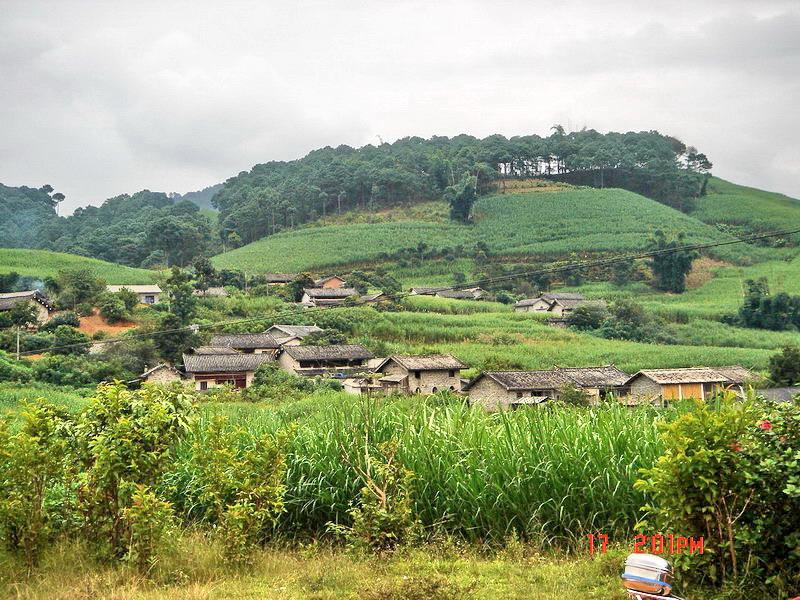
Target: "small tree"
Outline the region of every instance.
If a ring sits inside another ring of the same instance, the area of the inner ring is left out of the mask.
[[[450,205],[450,219],[465,223],[470,222],[473,204],[477,198],[477,178],[466,172],[462,179],[456,184],[446,188],[443,195]]]
[[[294,280],[288,284],[288,285],[293,301],[300,302],[302,299],[305,288],[312,288],[315,286],[315,282],[309,273],[302,273]]]
[[[783,348],[781,352],[772,356],[769,362],[770,378],[773,383],[778,386],[792,386],[800,382],[800,347],[789,345]]]
[[[92,303],[105,291],[105,281],[97,277],[92,270],[84,268],[82,269],[71,269],[59,271],[53,283],[53,288],[57,290],[59,303],[65,306],[76,308],[79,304]]]
[[[176,316],[182,325],[188,324],[193,317],[195,308],[197,301],[189,275],[184,271],[177,267],[173,267],[170,276],[166,281],[166,287],[170,302],[170,312]]]
[[[670,240],[663,231],[655,231],[650,244],[651,249],[660,253],[651,257],[650,264],[656,279],[656,287],[661,290],[676,293],[683,293],[686,288],[686,276],[691,270],[693,261],[699,256],[695,250],[686,250],[680,249],[684,244],[684,234],[680,234],[674,239]]]
[[[18,302],[13,305],[9,311],[4,315],[9,325],[14,327],[23,328],[37,324],[37,312],[32,302]]]

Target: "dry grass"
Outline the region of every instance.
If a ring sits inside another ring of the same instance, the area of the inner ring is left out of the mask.
[[[701,287],[710,281],[715,277],[716,272],[719,268],[732,266],[731,264],[708,257],[700,257],[693,262],[692,268],[691,272],[687,275],[686,282],[687,289],[696,289]]]

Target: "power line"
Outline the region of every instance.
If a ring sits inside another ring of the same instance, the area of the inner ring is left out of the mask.
[[[799,229],[786,230],[748,236],[731,240],[688,245],[619,256],[611,258],[582,261],[533,270],[521,271],[494,277],[490,277],[454,285],[433,288],[438,292],[461,290],[483,285],[539,275],[573,271],[586,268],[609,265],[685,251],[699,250],[791,235],[800,233]],[[268,317],[252,317],[248,318],[224,321],[207,324],[195,324],[183,327],[128,335],[124,337],[63,345],[21,352],[21,356],[33,355],[55,350],[62,350],[90,346],[97,344],[115,344],[135,339],[139,339],[180,332],[196,332],[202,329],[214,329],[231,325],[236,325],[262,321]],[[366,305],[367,302],[353,304],[306,308],[300,313],[305,316],[312,313]],[[278,319],[284,316],[297,316],[297,306],[295,309],[282,311],[270,316],[271,319]],[[414,295],[411,291],[385,295],[387,299],[395,300]]]

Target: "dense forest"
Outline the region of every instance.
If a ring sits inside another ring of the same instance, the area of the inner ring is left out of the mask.
[[[533,135],[508,138],[496,135],[481,139],[466,135],[425,139],[417,137],[402,138],[392,144],[368,145],[357,149],[347,146],[319,149],[298,160],[261,164],[228,180],[212,200],[220,211],[220,235],[230,245],[246,243],[334,212],[353,209],[367,210],[392,204],[442,198],[462,199],[466,184],[472,185],[476,194],[489,192],[497,179],[545,177],[600,187],[613,186],[628,189],[683,210],[690,208],[692,198],[702,194],[711,164],[704,155],[676,139],[655,132],[601,133],[591,130],[567,133],[558,125],[548,138]],[[465,211],[463,206],[456,206],[453,217],[463,218]]]
[[[372,211],[382,207],[442,198],[450,203],[452,219],[468,223],[474,198],[497,189],[499,180],[514,178],[549,178],[598,187],[622,187],[685,211],[691,208],[693,198],[703,194],[711,164],[704,155],[674,138],[656,132],[602,133],[592,130],[567,133],[558,125],[547,138],[534,135],[507,138],[498,134],[481,139],[470,136],[420,138],[410,137],[377,146],[321,148],[296,161],[263,163],[220,184],[184,195],[145,191],[109,198],[101,206],[80,208],[69,217],[58,217],[55,208],[65,198],[48,185],[38,189],[0,186],[0,231],[3,247],[31,247],[72,253],[133,266],[186,264],[196,256],[213,254],[345,210]],[[217,226],[198,210],[210,203],[220,210]]]

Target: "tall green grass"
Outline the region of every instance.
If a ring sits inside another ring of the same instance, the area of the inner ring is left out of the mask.
[[[579,409],[563,407],[541,408],[494,415],[458,404],[436,404],[436,400],[404,399],[364,401],[345,394],[327,393],[313,397],[320,409],[295,418],[280,410],[221,409],[238,424],[253,431],[272,432],[294,425],[288,448],[286,511],[278,528],[288,535],[322,534],[328,522],[348,522],[350,504],[356,501],[362,483],[350,465],[361,460],[364,450],[364,432],[369,431],[370,446],[393,439],[399,443],[399,460],[415,474],[414,494],[415,512],[425,526],[468,538],[501,540],[514,532],[544,546],[577,546],[587,533],[597,531],[623,536],[630,533],[646,498],[632,487],[640,468],[650,465],[661,452],[654,422],[656,413],[646,409],[629,410],[619,406]],[[179,508],[192,500],[193,473],[188,470],[184,459],[191,448],[190,439],[182,448],[167,487],[174,490],[174,501]],[[204,419],[219,409],[208,407]]]

